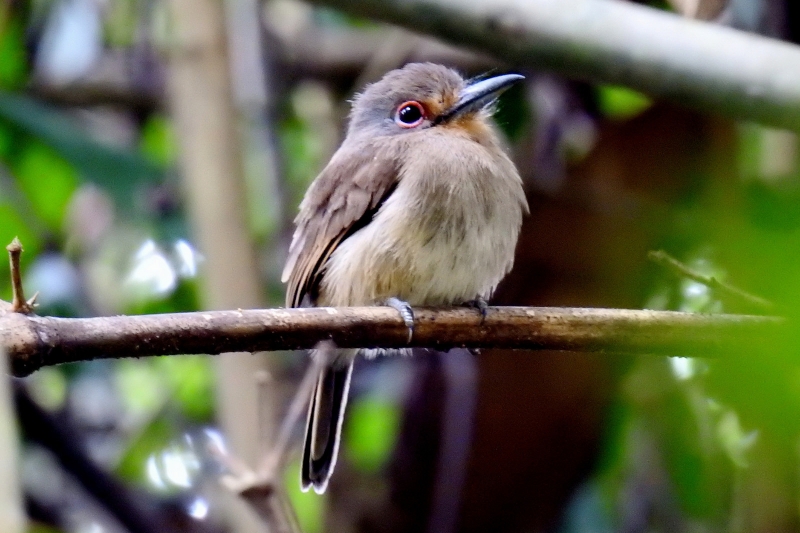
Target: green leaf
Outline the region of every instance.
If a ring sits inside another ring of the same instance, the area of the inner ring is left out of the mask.
[[[619,120],[625,120],[638,115],[644,111],[652,105],[652,101],[646,96],[638,92],[625,87],[617,86],[602,85],[597,88],[598,94],[598,105],[601,112],[606,116],[612,119]]]
[[[168,381],[172,390],[172,398],[180,404],[185,415],[194,420],[207,422],[211,420],[214,410],[214,375],[212,367],[212,359],[205,356],[174,356],[170,357],[162,357],[154,359],[154,368],[160,372]]]
[[[35,213],[52,231],[58,231],[61,227],[67,205],[78,184],[78,179],[74,168],[53,149],[36,141],[27,142],[12,171],[18,181],[20,188],[27,198]]]
[[[152,417],[163,408],[168,394],[164,383],[166,376],[155,369],[152,361],[146,360],[119,360],[115,366],[115,382],[127,413],[135,419],[148,419]]]
[[[125,480],[132,481],[143,485],[148,484],[147,471],[147,462],[151,455],[158,453],[167,447],[174,435],[174,429],[164,417],[157,417],[139,434],[137,439],[133,441],[117,466],[116,473]]]
[[[169,167],[175,163],[177,156],[177,147],[174,132],[171,124],[167,117],[159,115],[152,115],[145,123],[142,129],[140,145],[143,155],[153,163],[161,167]]]
[[[0,87],[7,88],[18,88],[24,84],[27,76],[28,64],[25,42],[24,29],[22,22],[16,18],[8,18],[9,9],[0,10]]]
[[[286,466],[285,472],[284,484],[289,501],[294,509],[299,522],[300,528],[304,533],[320,533],[325,530],[324,523],[326,502],[326,498],[322,495],[318,495],[312,490],[304,493],[300,489],[300,463],[296,461]]]
[[[140,22],[137,18],[137,12],[139,7],[139,2],[135,0],[116,0],[105,5],[105,22],[104,27],[106,39],[109,45],[115,48],[129,47],[135,44],[135,40],[140,26]]]
[[[48,410],[53,411],[62,407],[66,401],[67,395],[67,382],[65,374],[60,369],[60,367],[45,367],[26,380],[28,385],[29,391],[36,400],[38,404]]]
[[[15,138],[13,130],[8,124],[4,124],[0,122],[0,161],[9,161],[12,155]]]
[[[28,525],[27,533],[63,533],[63,531],[59,529],[40,523],[33,522]]]
[[[382,399],[368,397],[357,400],[349,409],[346,435],[344,441],[350,460],[356,467],[369,472],[375,471],[385,464],[394,447],[400,424],[400,411],[397,405]]]

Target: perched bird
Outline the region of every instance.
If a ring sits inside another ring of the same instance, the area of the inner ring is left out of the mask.
[[[353,101],[348,130],[343,143],[308,189],[301,204],[282,280],[287,283],[287,307],[391,305],[399,310],[411,334],[413,326],[412,306],[441,306],[477,303],[485,313],[485,301],[511,267],[522,219],[528,208],[519,174],[505,152],[490,120],[494,101],[501,91],[524,77],[514,73],[467,82],[455,71],[438,64],[410,64],[386,74],[381,80],[366,87]],[[302,462],[301,481],[303,490],[325,491],[336,461],[355,350],[338,350],[320,377],[310,404]]]

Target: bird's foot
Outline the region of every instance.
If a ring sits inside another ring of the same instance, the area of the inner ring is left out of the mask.
[[[391,297],[386,300],[386,305],[392,307],[398,311],[408,330],[408,335],[407,342],[410,343],[413,337],[414,325],[414,317],[412,308],[408,303],[395,297]]]
[[[481,316],[481,320],[480,324],[483,324],[488,314],[488,304],[485,299],[481,296],[477,296],[474,300],[471,300],[464,303],[465,306],[476,309],[480,312]]]

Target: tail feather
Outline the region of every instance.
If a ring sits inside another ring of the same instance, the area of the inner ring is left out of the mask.
[[[312,487],[317,494],[324,493],[336,462],[341,438],[342,423],[347,401],[353,364],[349,362],[344,366],[327,366],[321,373],[312,397],[310,405],[303,452],[301,474],[301,487],[304,492]]]

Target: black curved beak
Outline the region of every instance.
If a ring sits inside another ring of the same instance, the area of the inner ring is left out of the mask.
[[[517,82],[524,79],[524,76],[517,74],[505,74],[481,80],[467,86],[461,91],[459,99],[451,109],[438,117],[436,123],[444,122],[457,116],[480,110],[494,102],[501,93]]]

